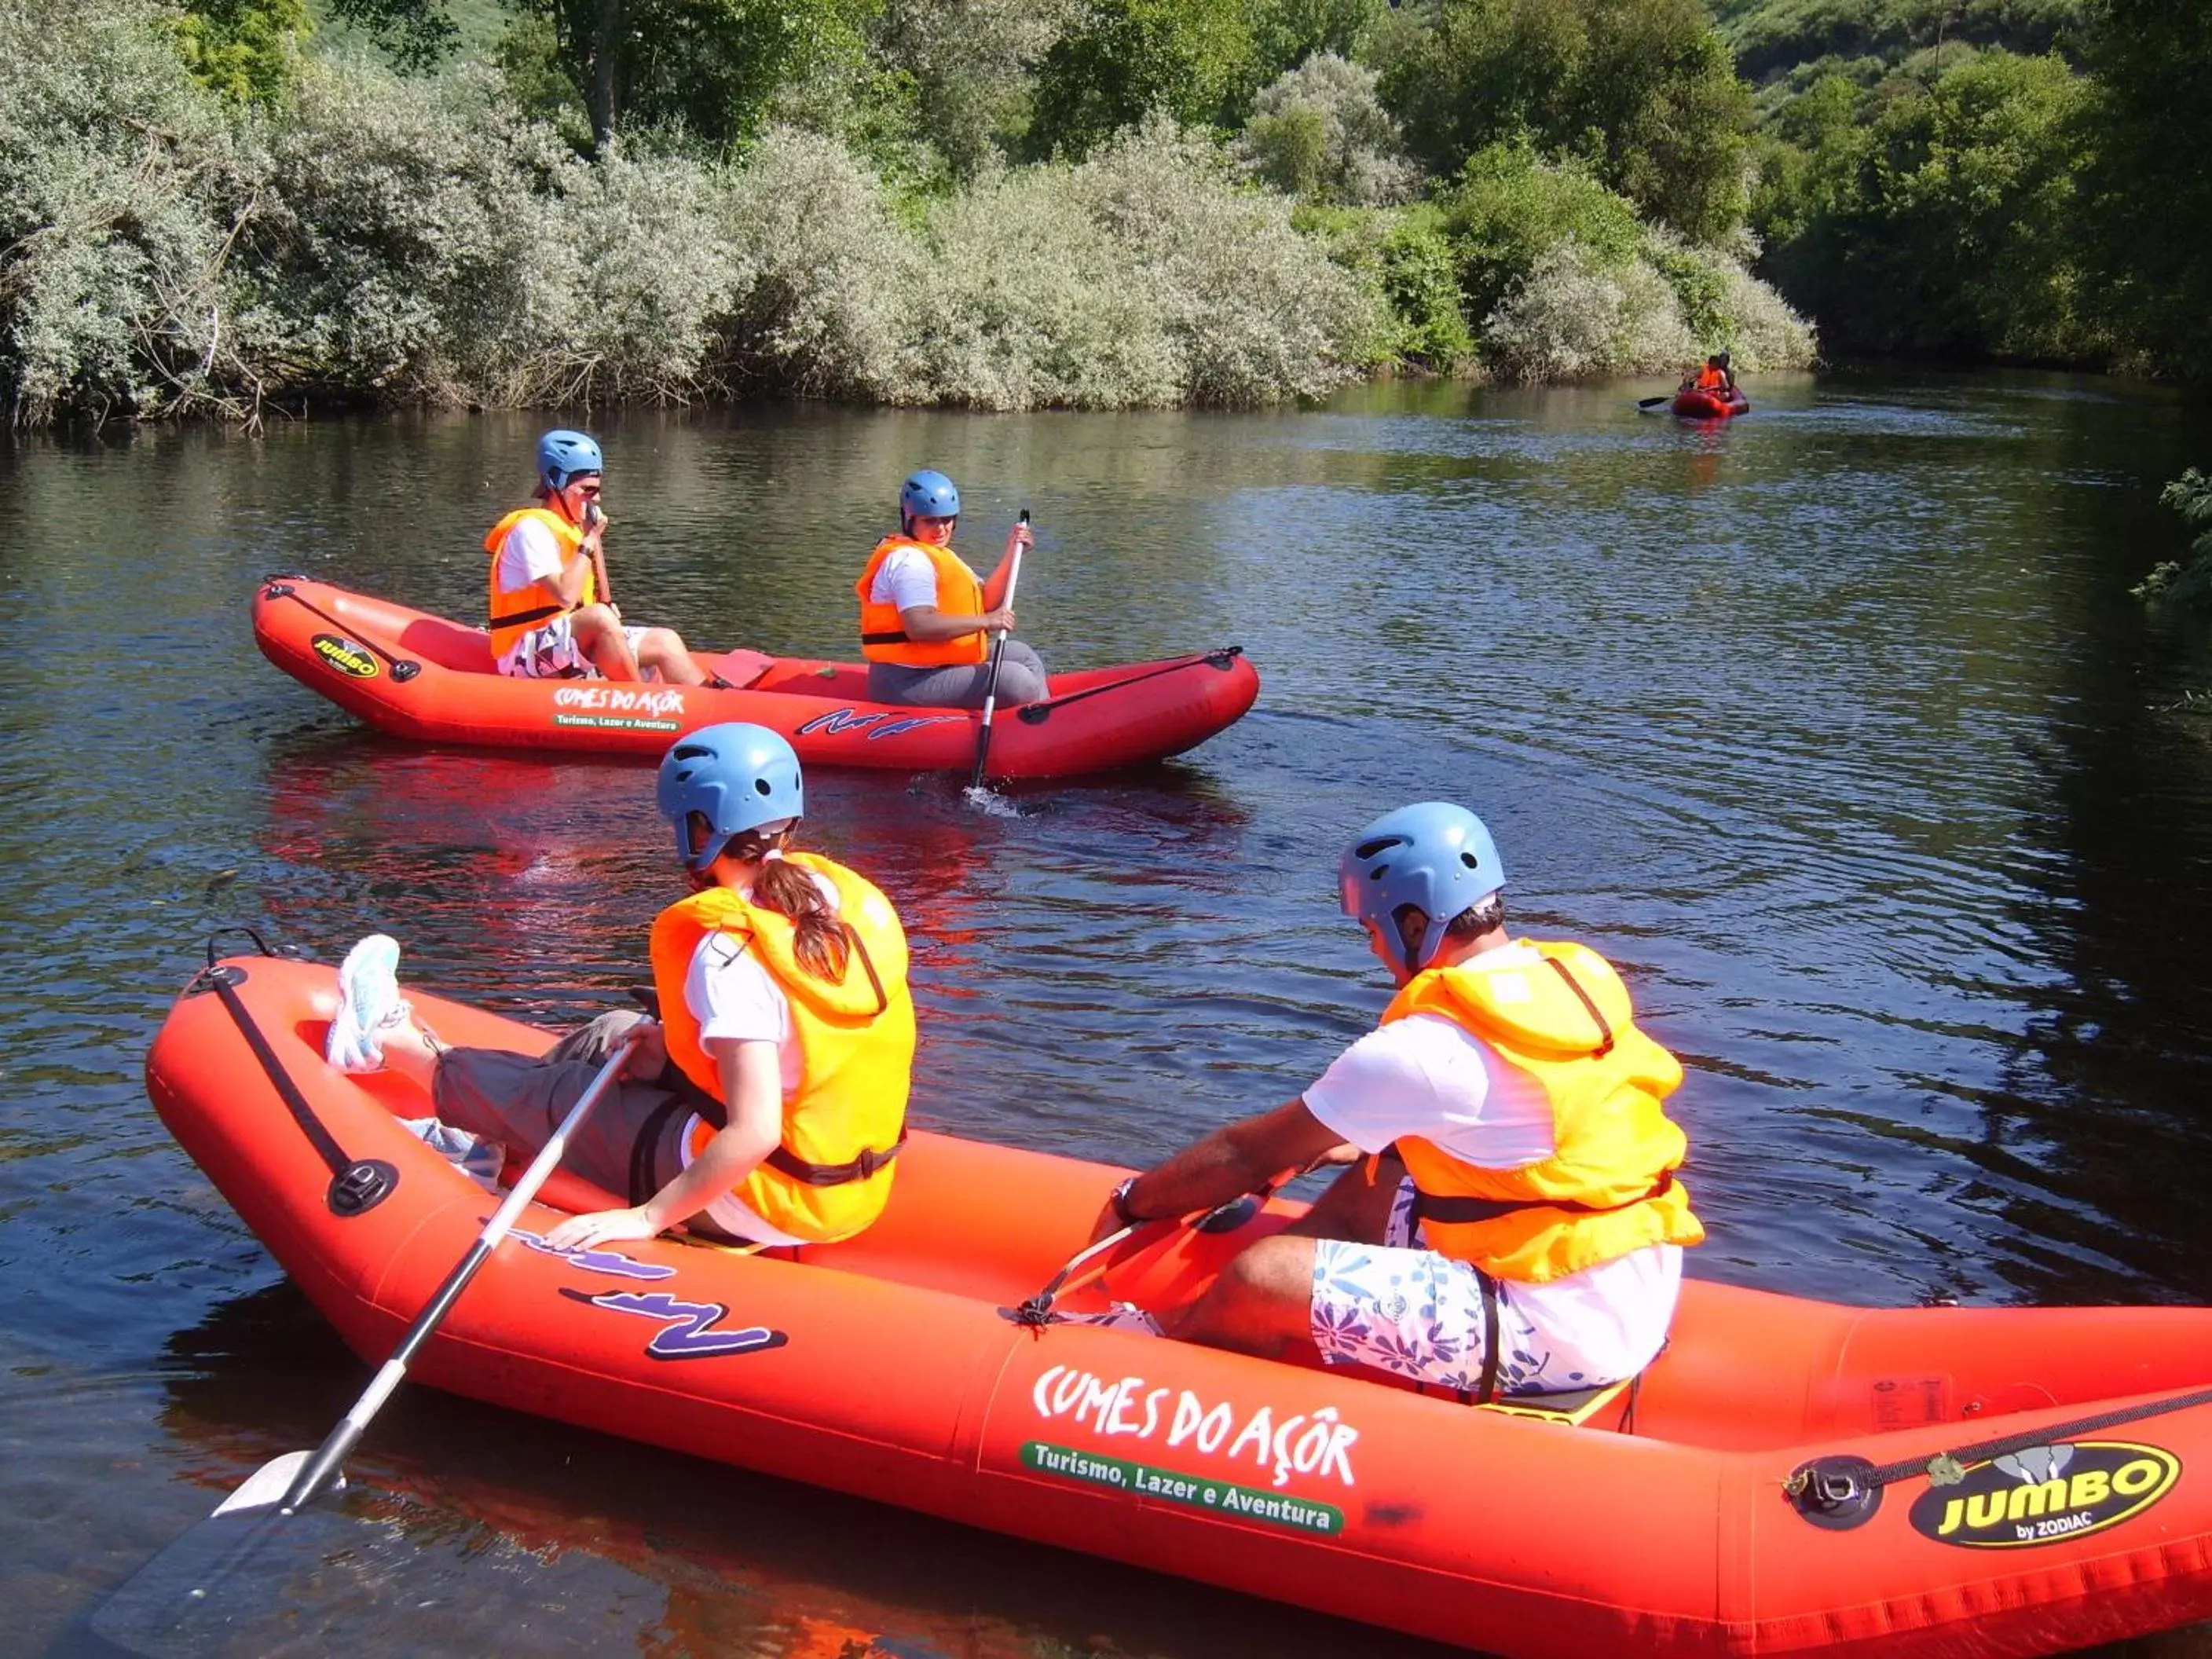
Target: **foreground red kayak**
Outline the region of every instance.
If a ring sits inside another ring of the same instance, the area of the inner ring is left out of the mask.
[[[1685,388],[1678,392],[1670,404],[1671,412],[1682,418],[1707,420],[1729,418],[1748,412],[1750,405],[1747,398],[1739,387],[1724,392],[1700,388]]]
[[[484,631],[327,584],[289,576],[265,581],[253,599],[253,633],[264,655],[288,673],[385,732],[434,743],[660,755],[676,734],[709,724],[738,720],[766,726],[787,738],[805,763],[915,770],[969,769],[976,757],[978,712],[904,708],[869,702],[866,665],[736,652],[694,653],[701,665],[732,683],[729,690],[504,678],[493,672]],[[998,711],[989,750],[990,774],[999,779],[1043,778],[1103,771],[1158,760],[1193,748],[1243,716],[1258,696],[1258,672],[1237,647],[1163,661],[1054,674],[1050,699]]]
[[[901,1158],[885,1216],[860,1239],[786,1255],[741,1255],[671,1239],[556,1255],[541,1243],[557,1212],[532,1208],[415,1361],[421,1381],[481,1400],[997,1530],[1520,1659],[1607,1655],[1897,1656],[2053,1654],[2212,1617],[2212,1310],[1850,1309],[1701,1282],[1687,1284],[1671,1349],[1581,1427],[1413,1391],[1379,1378],[1243,1358],[1130,1333],[1012,1316],[1078,1248],[1117,1170],[918,1132]],[[217,964],[185,988],[148,1058],[149,1093],[171,1131],[320,1310],[364,1358],[382,1359],[469,1244],[495,1200],[401,1126],[427,1103],[398,1078],[340,1076],[319,1054],[337,992],[329,968],[252,956]],[[1279,1200],[1211,1233],[1155,1223],[1124,1243],[1073,1304],[1113,1296],[1159,1306],[1205,1284],[1232,1250],[1300,1212]],[[419,994],[415,1006],[447,1041],[542,1050],[543,1033]],[[574,1206],[607,1201],[573,1184],[550,1194]]]

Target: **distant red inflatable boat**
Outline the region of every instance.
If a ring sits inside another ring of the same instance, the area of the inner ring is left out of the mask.
[[[1517,1659],[1637,1654],[1683,1659],[1948,1659],[2056,1654],[2212,1617],[2212,1310],[2182,1308],[1851,1309],[1695,1280],[1685,1285],[1672,1346],[1639,1383],[1578,1427],[1412,1390],[1378,1376],[1267,1361],[1106,1328],[1011,1317],[1080,1245],[1117,1170],[918,1131],[902,1152],[884,1216],[860,1237],[785,1258],[661,1240],[558,1255],[543,1244],[557,1212],[533,1207],[416,1359],[420,1381],[498,1405]],[[257,955],[212,964],[179,998],[148,1056],[148,1090],[165,1124],[306,1294],[364,1358],[382,1360],[471,1241],[495,1200],[401,1125],[428,1103],[396,1075],[341,1076],[319,1054],[337,994],[330,968]],[[1276,1200],[1194,1228],[1149,1224],[1108,1255],[1104,1280],[1072,1294],[1165,1306],[1196,1293],[1249,1239],[1282,1226],[1304,1207]],[[410,988],[418,1011],[449,1042],[542,1051],[545,1034]],[[569,1182],[550,1201],[593,1208],[611,1200]]]
[[[432,743],[660,755],[678,733],[720,721],[747,720],[787,736],[805,763],[918,771],[969,769],[975,759],[979,713],[892,706],[867,700],[866,665],[740,652],[693,653],[702,666],[731,682],[730,690],[588,680],[530,680],[494,673],[484,631],[301,576],[268,580],[252,601],[253,635],[264,655],[283,671],[385,732]],[[1163,661],[1053,674],[1051,698],[997,712],[989,753],[991,775],[1002,779],[1043,778],[1104,771],[1158,760],[1191,749],[1242,717],[1258,696],[1259,675],[1237,647]]]
[[[1674,397],[1670,405],[1672,413],[1682,418],[1707,420],[1729,418],[1748,412],[1750,405],[1747,398],[1739,387],[1724,393],[1700,388],[1684,388]]]

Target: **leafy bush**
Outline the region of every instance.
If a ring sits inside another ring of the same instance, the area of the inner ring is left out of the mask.
[[[2160,502],[2176,511],[2195,536],[2190,551],[2184,560],[2160,562],[2132,592],[2137,598],[2163,599],[2196,609],[2212,609],[2212,480],[2191,467],[2162,490]]]
[[[237,237],[258,216],[263,159],[251,130],[239,127],[185,70],[165,14],[138,6],[64,0],[15,0],[0,9],[0,173],[9,184],[0,194],[0,388],[15,424],[40,424],[64,408],[143,416],[197,410],[223,400],[224,373],[234,366],[240,344],[232,266]]]
[[[1532,381],[1656,373],[1668,370],[1698,356],[1698,343],[1684,322],[1681,309],[1665,278],[1641,258],[1612,264],[1571,236],[1544,252],[1514,294],[1487,317],[1483,326],[1485,361],[1504,378]]]
[[[1308,202],[1378,206],[1401,199],[1412,191],[1419,173],[1404,156],[1396,125],[1383,109],[1376,94],[1377,72],[1330,53],[1318,53],[1260,92],[1237,149],[1251,172],[1279,189]]]
[[[1293,228],[1287,202],[1236,189],[1212,145],[1156,120],[1126,136],[1073,174],[1075,197],[1129,255],[1137,277],[1152,286],[1182,360],[1185,395],[1196,403],[1236,406],[1321,395],[1381,356],[1387,326],[1378,295],[1338,268]]]
[[[1487,317],[1546,254],[1571,238],[1581,246],[1585,261],[1613,267],[1631,261],[1641,249],[1644,231],[1631,204],[1601,183],[1577,162],[1546,162],[1526,143],[1493,145],[1469,158],[1455,180],[1438,197],[1444,229],[1458,258],[1461,288],[1468,315]]]

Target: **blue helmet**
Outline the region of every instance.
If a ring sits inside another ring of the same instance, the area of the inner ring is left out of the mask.
[[[1502,888],[1507,877],[1491,834],[1478,817],[1462,807],[1445,802],[1425,802],[1398,808],[1370,823],[1345,852],[1340,862],[1340,897],[1344,914],[1376,927],[1394,951],[1402,944],[1395,917],[1403,906],[1417,906],[1429,920],[1422,937],[1404,951],[1404,967],[1416,974],[1429,965],[1442,947],[1449,921]]]
[[[547,489],[559,491],[577,476],[604,473],[603,454],[598,443],[585,433],[559,428],[544,434],[538,441],[537,457],[538,477]]]
[[[957,489],[949,477],[930,469],[915,471],[904,481],[900,497],[902,524],[918,517],[955,518],[961,513]]]
[[[773,730],[751,723],[731,722],[704,727],[681,738],[667,751],[659,769],[656,791],[659,811],[675,825],[678,856],[690,870],[704,871],[715,861],[732,837],[748,830],[800,817],[805,813],[799,762],[789,742]],[[706,820],[710,832],[705,845],[695,853],[690,842],[690,818],[696,813]]]

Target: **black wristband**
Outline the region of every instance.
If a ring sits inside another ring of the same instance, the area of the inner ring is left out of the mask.
[[[1133,1212],[1129,1206],[1129,1194],[1139,1177],[1133,1176],[1125,1178],[1113,1191],[1109,1201],[1114,1214],[1124,1225],[1132,1227],[1140,1224],[1140,1218]]]

